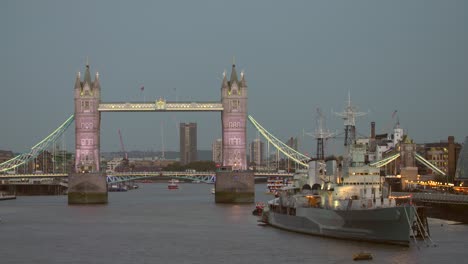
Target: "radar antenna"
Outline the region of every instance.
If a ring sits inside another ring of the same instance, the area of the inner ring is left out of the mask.
[[[355,143],[356,137],[355,118],[368,114],[364,112],[358,112],[356,107],[354,107],[351,103],[350,91],[348,91],[348,97],[347,106],[343,112],[339,113],[335,112],[336,115],[341,117],[344,121],[345,129],[345,139],[344,143],[345,149],[345,153],[343,161],[343,175],[348,175],[348,168],[351,163],[351,146]]]
[[[342,112],[335,112],[335,115],[340,116],[344,120],[345,130],[345,137],[344,146],[348,147],[353,144],[356,138],[355,119],[357,117],[363,116],[367,114],[368,113],[362,112],[358,112],[356,107],[351,104],[351,100],[350,93],[348,90],[348,98],[347,105],[344,111]]]
[[[317,111],[316,126],[315,133],[313,136],[316,138],[317,142],[317,152],[316,156],[318,160],[324,160],[325,156],[324,151],[325,147],[324,145],[326,140],[331,137],[336,133],[330,132],[330,131],[326,129],[325,120],[324,116],[320,108],[317,108],[316,111]]]

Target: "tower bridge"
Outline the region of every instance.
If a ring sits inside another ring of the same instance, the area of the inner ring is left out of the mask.
[[[160,98],[152,102],[101,102],[101,89],[99,77],[99,73],[95,74],[94,82],[91,78],[90,66],[86,65],[84,79],[81,81],[81,73],[77,74],[75,82],[75,171],[89,173],[100,171],[100,112],[157,112],[178,111],[221,112],[221,119],[223,143],[223,166],[228,166],[238,170],[247,170],[246,147],[247,91],[247,85],[244,73],[241,71],[240,80],[238,78],[235,64],[233,64],[229,81],[224,71],[221,87],[221,100],[217,102],[171,102]]]
[[[221,87],[221,100],[217,102],[169,102],[161,98],[152,102],[101,102],[101,89],[98,72],[92,82],[90,68],[87,63],[83,80],[79,72],[76,77],[74,90],[75,110],[75,174],[70,176],[69,203],[80,203],[84,200],[89,201],[88,196],[84,199],[81,194],[86,193],[89,188],[96,190],[93,198],[96,202],[107,201],[107,189],[104,190],[105,182],[101,177],[91,175],[100,172],[100,124],[101,112],[152,112],[185,111],[221,112],[223,162],[223,166],[228,166],[235,170],[247,170],[246,147],[247,91],[247,85],[243,71],[238,79],[235,63],[233,64],[229,81],[224,71]],[[89,177],[82,174],[89,174]]]
[[[79,72],[76,76],[74,90],[75,113],[71,116],[60,126],[43,140],[34,146],[29,153],[19,155],[10,160],[0,164],[0,173],[12,170],[38,157],[38,155],[52,145],[60,137],[73,121],[75,121],[75,152],[74,173],[68,176],[69,184],[69,203],[107,203],[107,192],[106,179],[100,172],[100,130],[101,112],[221,112],[223,166],[231,168],[235,171],[247,171],[246,151],[247,147],[246,139],[247,103],[247,84],[243,71],[238,78],[235,64],[233,64],[229,81],[225,71],[221,85],[221,101],[195,101],[179,102],[167,101],[162,98],[148,102],[102,102],[99,74],[95,73],[94,82],[91,78],[90,66],[86,65],[83,81]],[[268,142],[293,161],[307,168],[310,157],[294,150],[275,137],[257,122],[252,116],[248,116],[249,120]],[[407,144],[408,148],[389,158],[376,162],[370,166],[382,167],[401,156],[405,161],[406,167],[414,165],[414,158],[430,166],[431,164],[415,153],[415,149],[412,144]],[[236,183],[228,179],[228,183],[232,188]],[[249,186],[252,192],[254,187]],[[253,182],[253,173],[251,177]]]

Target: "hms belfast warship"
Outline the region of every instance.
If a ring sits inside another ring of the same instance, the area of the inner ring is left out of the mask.
[[[261,215],[261,221],[272,226],[287,230],[308,234],[345,239],[368,241],[409,246],[412,228],[418,220],[417,209],[411,204],[397,205],[395,199],[390,196],[389,189],[379,169],[364,164],[365,146],[356,143],[353,138],[355,113],[348,114],[345,118],[346,136],[345,142],[346,150],[341,171],[336,172],[332,177],[325,176],[326,165],[323,155],[323,142],[318,142],[318,151],[321,155],[310,161],[306,181],[299,184],[303,188],[295,187],[288,187],[281,190],[279,196],[268,202]]]

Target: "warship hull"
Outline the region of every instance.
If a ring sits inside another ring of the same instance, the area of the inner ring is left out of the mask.
[[[262,220],[272,226],[290,231],[298,232],[313,235],[323,236],[336,238],[402,245],[409,246],[411,225],[415,216],[415,212],[414,207],[408,206],[398,206],[396,207],[357,210],[336,210],[317,208],[296,208],[293,216],[290,212],[276,212],[273,210],[265,211]]]

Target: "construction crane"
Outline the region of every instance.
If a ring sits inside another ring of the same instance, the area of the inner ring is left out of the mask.
[[[120,129],[119,128],[118,132],[120,140],[121,147],[122,153],[124,157],[123,158],[124,160],[128,160],[128,156],[126,151],[125,150],[123,141],[122,136]]]
[[[128,155],[126,151],[125,150],[123,141],[122,136],[120,129],[119,128],[118,132],[120,140],[121,147],[123,158],[119,165],[117,166],[116,171],[122,172],[126,172],[129,171],[129,164]]]

